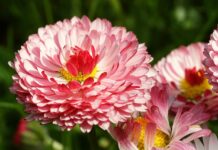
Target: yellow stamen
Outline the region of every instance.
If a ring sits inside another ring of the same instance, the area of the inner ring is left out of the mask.
[[[141,130],[140,128],[140,133],[138,139],[138,146],[137,144],[138,150],[144,150],[144,142],[145,132],[145,128],[147,123],[144,118],[140,117],[138,117],[138,119],[137,117],[135,121],[140,124]]]
[[[156,148],[163,148],[167,146],[169,142],[169,136],[165,133],[160,130],[156,130],[155,136],[154,145]]]
[[[72,81],[75,80],[81,83],[82,82],[86,80],[86,79],[90,77],[94,78],[97,72],[97,68],[96,66],[90,74],[83,74],[80,72],[75,76],[74,76],[69,72],[65,69],[63,67],[60,71],[60,73],[62,77],[68,81]]]
[[[163,132],[161,130],[157,129],[155,134],[154,141],[154,147],[159,148],[163,148],[167,146],[169,142],[169,136]],[[146,127],[147,123],[145,119],[141,117],[137,117],[135,121],[140,124],[140,128],[141,127],[138,139],[138,145],[137,143],[138,150],[144,150],[144,140],[146,132]]]
[[[202,83],[198,85],[194,85],[194,86],[192,85],[186,80],[185,79],[181,80],[180,84],[181,94],[183,96],[189,99],[193,99],[200,95],[207,90],[209,90],[213,87],[209,84],[208,79],[205,78]]]

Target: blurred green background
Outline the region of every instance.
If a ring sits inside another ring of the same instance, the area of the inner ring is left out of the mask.
[[[23,135],[21,143],[17,145],[13,143],[13,139],[19,121],[25,114],[21,105],[16,102],[16,97],[9,92],[9,88],[12,83],[11,75],[13,74],[13,70],[8,65],[8,61],[13,59],[14,54],[27,39],[30,34],[36,33],[38,28],[47,24],[51,24],[59,20],[76,16],[81,16],[86,15],[93,20],[97,17],[106,18],[111,21],[114,26],[124,26],[129,30],[134,32],[137,36],[140,42],[145,42],[151,55],[154,57],[153,64],[162,57],[168,54],[172,49],[177,47],[182,44],[186,45],[193,42],[200,41],[207,42],[212,31],[217,27],[218,19],[218,0],[139,0],[1,0],[0,3],[0,89],[0,150],[25,149],[34,149],[45,150],[43,149],[60,150],[62,149],[67,150],[94,150],[98,149],[107,150],[116,150],[118,145],[104,132],[96,128],[92,134],[82,134],[77,127],[70,132],[62,131],[57,127],[53,125],[40,125],[36,122],[28,123],[28,131]],[[210,125],[217,134],[218,132],[217,121],[213,121]],[[93,139],[94,135],[97,140]]]

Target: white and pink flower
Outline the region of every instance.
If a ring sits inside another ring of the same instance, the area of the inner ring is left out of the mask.
[[[206,67],[206,76],[208,77],[209,81],[209,82],[213,87],[213,92],[214,90],[217,94],[218,92],[218,28],[216,29],[215,29],[211,35],[209,43],[206,46],[204,52],[206,58],[204,60],[204,64]],[[218,98],[217,98],[210,102],[210,106],[213,111],[214,116],[218,117]]]
[[[82,131],[89,132],[93,125],[98,125],[103,129],[107,129],[110,123],[114,123],[123,122],[130,118],[134,111],[145,112],[146,108],[145,103],[150,99],[150,95],[148,91],[153,85],[155,81],[153,78],[154,74],[149,64],[152,59],[148,53],[144,44],[139,44],[135,35],[131,32],[127,32],[125,28],[121,27],[112,27],[111,23],[104,19],[97,19],[92,22],[86,17],[79,18],[74,17],[70,20],[60,21],[53,25],[48,25],[43,28],[39,28],[38,33],[31,35],[18,52],[14,61],[9,64],[16,70],[17,74],[13,76],[14,83],[11,89],[17,95],[18,101],[25,105],[26,110],[29,114],[28,119],[33,120],[38,120],[43,123],[47,123],[51,122],[69,130],[77,124],[79,124]]]
[[[204,122],[206,122],[209,118],[211,116],[204,112],[204,105],[196,105],[189,110],[185,111],[181,109],[178,110],[176,115],[172,122],[173,122],[172,127],[170,124],[170,119],[172,119],[170,116],[169,111],[173,101],[169,94],[169,90],[166,85],[160,86],[161,85],[152,88],[151,93],[151,99],[148,103],[148,110],[142,115],[137,117],[130,120],[126,123],[122,123],[115,127],[111,127],[109,131],[113,137],[117,140],[120,150],[176,150],[175,147],[181,148],[177,150],[185,150],[189,148],[194,150],[194,147],[189,143],[193,140],[203,136],[207,136],[210,134],[210,130],[206,129],[202,129],[200,125]]]
[[[205,75],[205,68],[202,62],[205,58],[203,52],[205,47],[205,43],[195,43],[188,46],[182,46],[172,51],[169,55],[158,62],[154,67],[159,73],[158,79],[161,83],[165,83],[169,84],[172,90],[171,93],[173,93],[177,98],[174,104],[174,108],[176,111],[179,107],[183,107],[188,109],[192,107],[197,104],[202,103],[206,104],[206,108],[209,113],[214,117],[218,113],[217,109],[218,103],[218,96],[212,90],[212,85],[210,85],[206,76]]]
[[[199,97],[206,91],[211,89],[211,86],[209,85],[207,80],[204,75],[204,67],[202,63],[202,62],[204,58],[203,52],[205,44],[201,43],[195,43],[185,47],[186,46],[181,46],[178,48],[173,50],[169,55],[164,58],[161,59],[154,67],[159,73],[158,80],[162,82],[163,83],[167,83],[172,86],[171,87],[175,89],[175,92],[185,99],[194,99]]]

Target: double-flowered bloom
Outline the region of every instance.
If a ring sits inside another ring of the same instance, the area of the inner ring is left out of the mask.
[[[205,58],[203,62],[204,66],[205,64],[206,71],[206,75],[209,80],[209,83],[213,86],[213,90],[216,94],[217,96],[218,92],[218,28],[216,29],[215,29],[211,35],[210,39],[209,41],[205,47],[204,52]],[[210,102],[210,109],[213,110],[213,113],[216,118],[218,117],[218,100],[216,97],[214,100]]]
[[[38,33],[31,35],[26,42],[17,53],[14,61],[10,63],[17,73],[13,77],[14,82],[11,90],[18,95],[18,101],[25,105],[26,110],[29,114],[28,119],[33,120],[39,120],[43,123],[47,123],[51,122],[69,130],[77,124],[79,124],[82,131],[89,132],[93,125],[98,125],[103,129],[107,129],[111,123],[117,124],[119,122],[123,122],[130,118],[133,112],[144,112],[146,109],[145,103],[150,99],[150,95],[148,91],[153,85],[155,81],[153,78],[154,74],[149,63],[151,62],[152,58],[148,53],[144,44],[139,44],[135,35],[131,32],[127,32],[125,28],[121,27],[113,27],[109,21],[102,19],[97,19],[92,22],[86,17],[79,18],[74,17],[70,20],[60,21],[53,25],[48,25],[43,28],[39,28]]]
[[[216,29],[215,29],[211,35],[209,42],[205,47],[205,49],[204,53],[206,57],[204,61],[204,65],[206,66],[207,75],[209,79],[210,84],[213,85],[213,90],[217,92],[218,90],[218,28]]]

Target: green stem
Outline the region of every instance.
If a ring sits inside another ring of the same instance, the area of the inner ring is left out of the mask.
[[[64,150],[72,150],[72,132],[67,131],[63,131],[62,136],[62,142],[64,146]]]

